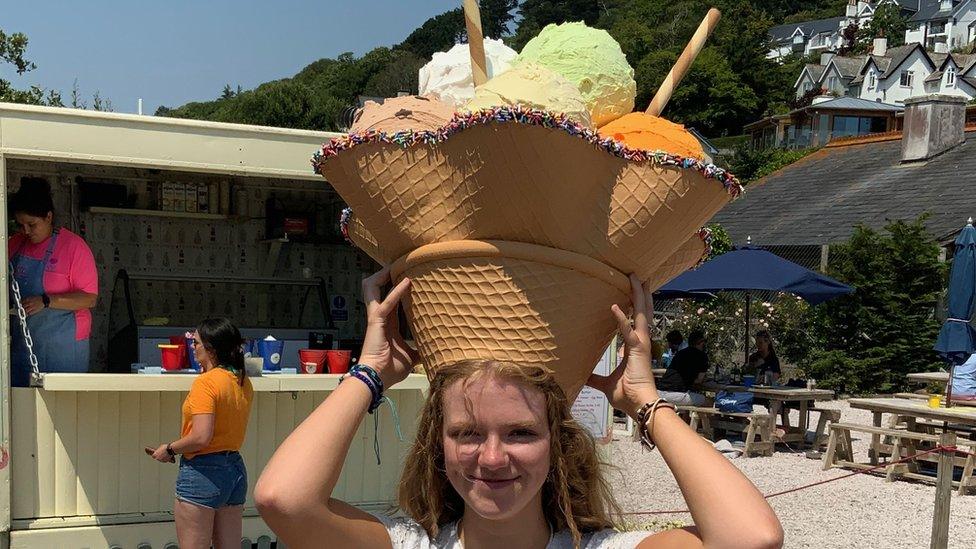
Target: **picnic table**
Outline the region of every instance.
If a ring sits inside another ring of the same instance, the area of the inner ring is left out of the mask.
[[[833,400],[835,396],[833,391],[825,389],[811,389],[782,386],[757,386],[747,387],[740,385],[730,385],[711,382],[706,382],[704,386],[706,391],[716,393],[722,390],[733,392],[751,392],[755,397],[767,399],[769,403],[769,410],[772,417],[781,416],[781,424],[777,426],[785,432],[779,440],[786,443],[796,442],[803,446],[806,442],[806,434],[809,423],[809,412],[813,410],[825,413],[814,406],[817,401]],[[795,403],[800,412],[797,426],[792,425],[789,416],[788,403]],[[823,437],[823,430],[826,422],[822,419],[818,424],[814,441],[817,445]]]
[[[926,372],[910,373],[906,375],[907,379],[912,382],[923,384],[934,383],[947,384],[949,380],[949,372],[938,371],[936,372]]]
[[[873,426],[881,428],[884,413],[892,414],[891,428],[898,423],[899,418],[906,418],[907,430],[916,431],[919,420],[948,422],[965,427],[976,428],[976,408],[962,407],[940,408],[930,408],[926,402],[899,398],[854,398],[849,400],[850,408],[869,410],[873,415]],[[872,434],[871,463],[877,464],[881,450],[881,434]]]
[[[960,438],[959,435],[972,437],[976,423],[976,409],[963,407],[941,408],[931,408],[924,402],[899,398],[855,398],[848,400],[851,408],[869,410],[873,415],[873,427],[861,426],[853,424],[832,424],[828,449],[824,457],[824,469],[836,466],[860,469],[876,469],[883,451],[891,456],[885,475],[888,481],[901,477],[931,482],[932,478],[919,470],[917,461],[938,462],[941,458],[937,456],[919,452],[941,442],[950,433],[956,433],[952,439],[960,451],[952,455],[949,462],[949,478],[946,482],[958,488],[960,495],[976,488],[974,473],[976,466],[976,440]],[[869,464],[862,464],[855,461],[851,439],[851,432],[871,433],[872,438],[869,454]],[[958,480],[953,479],[952,469],[955,465],[963,468]],[[884,413],[891,414],[887,426],[881,426]],[[904,459],[908,459],[908,463],[898,463]],[[943,475],[941,463],[939,477]],[[901,422],[905,424],[904,430],[900,426]]]

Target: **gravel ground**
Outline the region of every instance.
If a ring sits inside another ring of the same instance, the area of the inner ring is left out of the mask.
[[[865,474],[769,499],[785,530],[786,548],[920,548],[929,547],[935,494],[934,485],[905,481],[886,483],[882,477]],[[610,448],[610,461],[618,470],[611,473],[611,484],[624,512],[685,509],[685,504],[675,481],[658,452],[644,452],[632,440],[615,437]],[[821,471],[821,461],[806,458],[804,453],[791,453],[780,444],[772,457],[740,458],[732,460],[765,494],[843,475],[849,471],[839,469]],[[976,495],[958,496],[952,496],[949,547],[976,547]],[[817,405],[841,409],[843,422],[871,425],[871,412],[852,409],[842,400]],[[633,519],[640,522],[655,522],[649,528],[656,529],[670,521],[692,522],[688,513]],[[854,434],[855,459],[866,462],[871,436]],[[798,414],[794,410],[792,420],[795,424]]]

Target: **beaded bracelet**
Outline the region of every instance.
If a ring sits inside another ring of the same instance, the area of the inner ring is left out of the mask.
[[[640,441],[642,446],[649,450],[653,450],[656,446],[652,439],[653,425],[653,421],[656,410],[663,407],[676,411],[676,406],[663,398],[658,398],[657,400],[645,403],[638,411],[636,415],[637,425],[638,431],[640,435]]]
[[[340,384],[348,377],[353,377],[363,382],[371,392],[371,401],[367,411],[374,417],[374,450],[377,460],[377,465],[381,464],[380,455],[378,414],[373,414],[384,402],[389,404],[397,437],[402,442],[404,441],[401,431],[397,412],[394,402],[383,394],[384,390],[384,384],[377,372],[370,366],[363,364],[355,364],[348,372],[339,379]]]

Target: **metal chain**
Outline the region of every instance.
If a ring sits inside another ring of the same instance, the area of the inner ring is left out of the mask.
[[[33,342],[31,334],[27,324],[27,317],[26,312],[23,306],[19,284],[14,276],[14,271],[12,265],[10,267],[11,285],[13,292],[17,309],[17,313],[29,354],[29,361],[32,369],[33,377],[39,377],[39,370],[38,361],[33,349]]]

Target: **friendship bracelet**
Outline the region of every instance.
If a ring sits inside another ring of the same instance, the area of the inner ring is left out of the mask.
[[[391,399],[383,395],[384,385],[378,373],[370,366],[363,364],[357,364],[339,379],[339,384],[348,377],[353,377],[363,382],[371,392],[371,401],[367,411],[374,417],[374,451],[377,458],[377,465],[381,465],[379,440],[378,435],[379,428],[378,415],[373,413],[385,402],[389,405],[393,419],[395,431],[399,441],[404,441],[395,404]]]
[[[653,421],[655,413],[660,407],[669,408],[676,412],[676,406],[663,398],[659,398],[654,401],[645,403],[638,411],[636,417],[638,424],[638,431],[640,435],[640,441],[642,445],[649,450],[653,450],[656,446],[652,438],[653,428]]]

